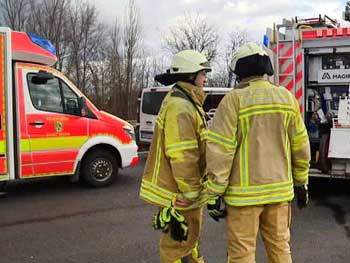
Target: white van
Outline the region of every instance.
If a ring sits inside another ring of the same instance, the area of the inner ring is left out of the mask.
[[[155,122],[162,102],[167,93],[173,86],[165,86],[159,87],[146,88],[142,90],[140,101],[139,116],[139,142],[142,143],[149,144],[152,139]],[[212,120],[216,109],[221,100],[232,88],[214,87],[204,87],[204,90],[207,95],[206,99],[204,103],[203,107],[205,111]],[[210,125],[210,119],[208,123]]]

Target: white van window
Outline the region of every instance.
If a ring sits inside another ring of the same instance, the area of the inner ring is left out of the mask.
[[[142,109],[141,109],[143,113],[153,115],[157,115],[160,109],[161,104],[167,93],[167,91],[151,92],[153,91],[149,92],[145,92],[143,95],[142,102]]]

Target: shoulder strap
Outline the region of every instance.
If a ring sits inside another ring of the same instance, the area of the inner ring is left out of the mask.
[[[184,95],[186,99],[191,102],[191,103],[195,108],[199,114],[206,128],[208,128],[207,123],[207,117],[208,117],[204,111],[204,116],[203,114],[200,110],[195,102],[192,97],[188,95],[188,94],[183,88],[178,85],[175,85],[174,87],[179,90],[181,91],[181,95],[176,92],[172,93],[177,97],[180,97],[185,98],[183,97]]]

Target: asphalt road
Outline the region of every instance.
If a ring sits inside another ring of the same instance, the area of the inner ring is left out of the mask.
[[[151,229],[150,224],[154,209],[137,198],[144,161],[136,167],[123,170],[113,186],[101,189],[92,189],[69,183],[65,178],[56,178],[31,182],[22,182],[9,185],[8,197],[0,199],[0,263],[29,263],[33,262],[48,263],[52,262],[59,263],[81,262],[88,263],[158,263],[158,233]],[[350,263],[350,181],[332,181],[324,180],[312,180],[310,185],[311,199],[309,208],[300,211],[293,205],[292,242],[292,250],[294,262],[323,263]],[[205,215],[202,239],[202,253],[209,263],[225,263],[226,247],[223,223],[216,223]],[[257,262],[266,262],[262,241],[258,240]]]

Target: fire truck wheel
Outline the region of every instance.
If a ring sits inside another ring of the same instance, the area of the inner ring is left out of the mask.
[[[88,185],[95,187],[99,187],[106,186],[112,183],[118,174],[118,163],[117,159],[113,154],[108,151],[104,150],[95,150],[87,155],[84,159],[81,166],[82,178]]]

